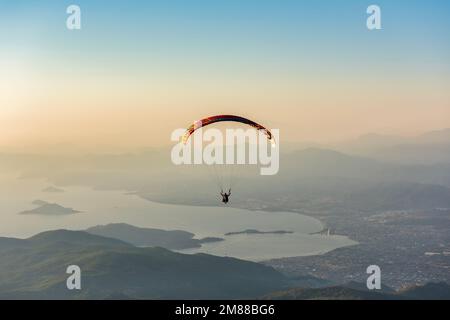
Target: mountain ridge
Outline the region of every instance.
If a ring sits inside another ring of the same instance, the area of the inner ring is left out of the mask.
[[[140,248],[119,240],[90,234],[83,231],[54,230],[41,233],[27,239],[0,238],[0,298],[9,299],[103,299],[120,294],[136,299],[175,299],[179,298],[200,299],[250,298],[284,287],[287,282],[286,278],[272,268],[257,263],[231,258],[200,254],[189,255],[173,252],[160,247]],[[66,268],[70,265],[78,265],[82,272],[82,291],[66,289]]]

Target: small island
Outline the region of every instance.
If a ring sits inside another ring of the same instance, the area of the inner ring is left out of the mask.
[[[216,242],[219,242],[224,240],[223,238],[215,237],[206,237],[204,238],[198,239],[198,243],[201,244]],[[192,239],[195,240],[197,239]]]
[[[54,193],[61,193],[66,192],[63,189],[57,188],[53,186],[49,186],[51,187],[48,187],[42,190],[43,192]]]
[[[261,231],[254,229],[245,229],[247,230],[237,232],[233,232],[225,233],[225,236],[235,235],[244,234],[291,234],[294,232],[290,231],[279,230],[275,231]]]
[[[97,235],[121,240],[139,247],[162,247],[171,250],[180,250],[185,249],[198,248],[202,246],[202,244],[221,241],[225,239],[214,237],[207,237],[199,239],[195,239],[195,234],[181,230],[163,230],[159,229],[138,227],[123,223],[111,223],[113,224],[101,225],[93,227],[86,230],[89,233]]]
[[[31,214],[42,215],[56,216],[65,215],[69,215],[81,212],[71,208],[67,208],[55,203],[49,203],[45,201],[41,200],[36,200],[32,202],[33,204],[38,206],[37,208],[20,212],[19,214],[27,215]]]

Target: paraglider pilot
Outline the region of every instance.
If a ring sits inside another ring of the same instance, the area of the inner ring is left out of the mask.
[[[222,197],[222,202],[226,204],[229,202],[229,198],[231,195],[231,189],[229,189],[227,194],[226,192],[224,193],[222,189],[220,193]]]

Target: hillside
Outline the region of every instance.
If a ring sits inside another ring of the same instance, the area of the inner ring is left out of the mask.
[[[100,226],[91,227],[85,231],[87,232],[96,235],[118,239],[137,246],[148,247],[162,247],[168,249],[178,250],[183,249],[200,247],[202,243],[218,241],[222,241],[224,239],[216,238],[194,239],[195,235],[189,232],[178,230],[173,230],[169,231],[150,228],[142,228],[123,223],[116,223]]]
[[[365,289],[363,284],[359,285],[352,284],[340,286],[335,286],[323,288],[295,288],[272,293],[263,297],[263,299],[274,300],[314,300],[318,299],[337,300],[432,300],[437,299],[446,300],[450,300],[450,285],[442,282],[440,283],[431,283],[421,286],[414,286],[404,290],[395,292],[390,290],[372,291]]]
[[[116,296],[124,296],[140,299],[177,298],[201,299],[252,298],[282,288],[287,281],[283,276],[271,268],[259,264],[231,258],[224,258],[204,254],[186,255],[172,252],[162,248],[138,248],[118,240],[94,235],[81,231],[56,230],[45,232],[25,240],[6,238],[0,238],[0,298],[9,299],[103,299]],[[66,287],[66,267],[73,264],[80,266],[82,273],[82,291],[69,291]]]
[[[272,293],[263,297],[263,299],[272,300],[392,300],[396,297],[391,295],[382,293],[372,292],[339,286],[332,286],[334,287],[318,288],[296,288]]]
[[[429,283],[423,286],[413,286],[408,288],[401,291],[400,292],[401,295],[410,299],[436,300],[450,300],[450,285],[444,282],[439,282],[437,283]]]

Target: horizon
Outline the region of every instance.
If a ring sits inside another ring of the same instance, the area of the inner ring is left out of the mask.
[[[142,152],[151,149],[161,149],[172,148],[175,142],[171,141],[165,144],[156,145],[145,145],[128,147],[124,145],[120,146],[116,145],[100,145],[92,146],[63,141],[50,144],[36,144],[9,146],[0,145],[0,153],[33,154],[55,154],[68,155],[81,152],[85,154],[124,154],[136,152]],[[300,149],[313,148],[325,148],[332,149],[347,144],[356,142],[363,138],[372,136],[386,138],[393,137],[403,139],[413,139],[431,133],[445,133],[450,130],[450,127],[447,128],[435,129],[408,135],[404,135],[388,133],[370,132],[363,133],[345,140],[340,140],[324,142],[307,140],[302,140],[290,141],[282,140],[284,145],[299,147]]]

